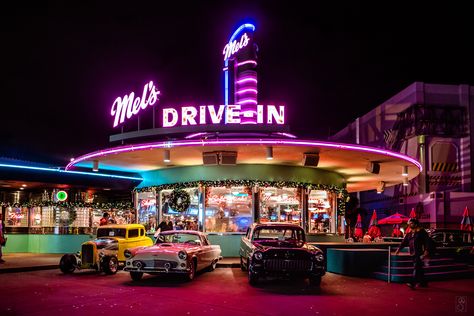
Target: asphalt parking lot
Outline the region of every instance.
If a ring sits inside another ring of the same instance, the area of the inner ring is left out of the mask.
[[[58,270],[49,270],[4,274],[0,275],[0,315],[154,315],[289,315],[297,313],[303,315],[405,315],[415,311],[417,315],[466,315],[474,309],[474,279],[433,282],[428,289],[411,290],[403,284],[389,284],[378,280],[354,278],[328,273],[323,279],[321,289],[312,288],[303,280],[264,280],[254,288],[247,283],[246,274],[237,268],[219,268],[212,272],[199,273],[193,282],[188,282],[168,276],[163,277],[146,275],[140,282],[132,282],[128,273],[121,271],[115,275],[109,276],[90,271],[77,272],[71,275],[64,275]]]

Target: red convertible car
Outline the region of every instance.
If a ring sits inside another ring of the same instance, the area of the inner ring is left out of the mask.
[[[140,280],[145,272],[154,275],[165,274],[180,274],[185,276],[189,280],[194,279],[196,271],[207,269],[211,271],[215,269],[217,263],[221,258],[221,249],[219,245],[211,245],[207,237],[204,233],[196,231],[176,231],[166,231],[159,234],[154,245],[149,247],[137,247],[126,250],[124,255],[127,259],[125,264],[124,271],[129,271],[131,278],[135,281]]]

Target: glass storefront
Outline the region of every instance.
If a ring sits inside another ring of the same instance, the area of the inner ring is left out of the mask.
[[[252,222],[252,190],[248,187],[206,187],[205,214],[205,221],[204,228],[206,232],[245,232]]]
[[[187,210],[183,212],[179,212],[173,209],[170,205],[170,196],[173,190],[164,190],[160,191],[160,200],[161,204],[160,211],[161,209],[160,215],[159,222],[163,221],[167,223],[171,221],[174,229],[179,230],[199,230],[199,190],[196,186],[196,188],[190,188],[184,189],[190,197],[190,204]]]
[[[142,192],[138,194],[138,223],[144,225],[147,232],[150,233],[154,233],[157,227],[157,203],[155,194],[154,190],[150,192]]]
[[[270,188],[265,188],[260,191],[260,222],[286,222],[296,224],[302,226],[302,205],[300,189],[294,188],[278,188],[268,187]]]
[[[269,187],[254,189],[254,193],[251,187],[237,186],[231,187],[207,187],[200,189],[196,187],[184,189],[190,195],[190,206],[185,212],[179,212],[172,209],[169,204],[169,199],[173,190],[162,190],[158,192],[158,223],[171,221],[174,229],[181,229],[198,230],[213,233],[227,233],[244,232],[256,219],[260,222],[286,222],[302,226],[306,223],[309,233],[336,233],[336,217],[337,201],[335,193],[323,190],[308,190],[307,210],[303,211],[303,188],[283,188]],[[141,199],[140,210],[144,208],[144,203]],[[138,194],[144,197],[151,192]],[[257,207],[253,206],[254,201],[258,201]],[[254,219],[254,212],[258,213],[255,220]],[[155,231],[152,228],[149,232]],[[153,198],[148,196],[148,200]]]
[[[308,199],[308,219],[309,233],[330,233],[332,229],[331,228],[331,222],[333,219],[333,207],[330,200],[330,195],[327,191],[319,190],[311,190]]]

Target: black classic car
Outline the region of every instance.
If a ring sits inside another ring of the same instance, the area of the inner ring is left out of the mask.
[[[306,242],[304,230],[300,226],[287,223],[263,223],[255,224],[248,228],[246,235],[242,237],[240,249],[240,261],[241,269],[248,272],[248,280],[250,284],[255,285],[261,277],[271,276],[308,277],[311,285],[319,286],[323,275],[325,274],[325,258],[323,252],[318,248],[307,243]]]
[[[435,229],[428,230],[429,235],[435,242],[438,247],[470,247],[474,246],[474,234],[473,232],[454,229],[437,228]]]

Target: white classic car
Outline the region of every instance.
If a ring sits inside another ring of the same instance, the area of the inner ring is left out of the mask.
[[[206,235],[203,232],[182,230],[178,231],[165,231],[159,234],[154,245],[147,247],[139,247],[127,249],[124,254],[127,259],[125,264],[124,271],[129,271],[131,278],[135,281],[140,280],[144,273],[153,274],[182,274],[186,276],[188,280],[194,279],[195,272],[206,268],[210,271],[215,269],[218,261],[222,258],[221,253],[221,249],[219,245],[211,245]]]

